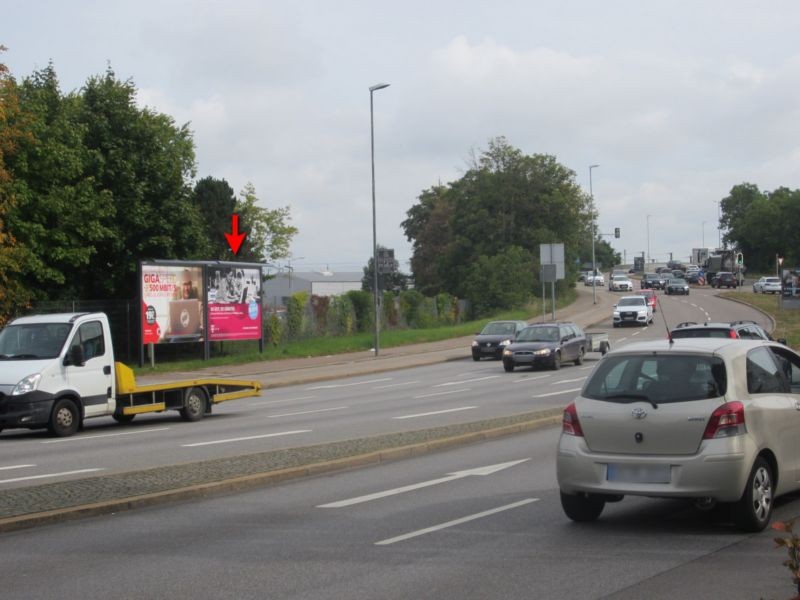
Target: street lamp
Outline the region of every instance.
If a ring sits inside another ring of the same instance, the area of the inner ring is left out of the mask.
[[[701,248],[705,248],[704,235],[704,229],[706,222],[707,221],[702,221],[702,241]]]
[[[370,118],[371,152],[372,198],[373,252],[373,265],[374,277],[373,282],[374,316],[374,356],[377,357],[379,353],[379,324],[380,318],[378,296],[378,273],[377,250],[376,221],[375,182],[374,139],[373,98],[374,92],[389,87],[389,83],[381,83],[369,87],[370,97]]]
[[[595,218],[594,201],[592,183],[592,169],[599,167],[599,164],[594,164],[589,166],[590,189],[591,209],[591,213],[592,225],[591,229],[592,239],[592,278],[593,304],[597,304],[596,295],[596,268],[595,245]]]
[[[717,225],[718,233],[718,249],[720,249],[722,245],[721,244],[721,201],[716,201],[712,201],[717,205],[718,211],[718,221]]]
[[[652,215],[648,214],[647,217],[647,229],[646,227],[647,233],[647,263],[650,263],[650,229],[649,222],[650,224],[650,219]]]

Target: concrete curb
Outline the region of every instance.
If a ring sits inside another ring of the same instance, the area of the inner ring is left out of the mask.
[[[6,532],[94,516],[102,515],[172,502],[211,497],[252,489],[293,479],[417,456],[467,444],[475,443],[559,425],[561,421],[561,409],[550,409],[526,415],[530,418],[516,423],[394,447],[389,447],[371,452],[325,461],[213,481],[180,488],[66,507],[0,519],[0,532]]]

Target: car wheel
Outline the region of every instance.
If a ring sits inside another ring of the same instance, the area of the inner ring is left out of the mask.
[[[515,363],[512,361],[505,361],[504,359],[503,364],[504,370],[507,372],[513,372],[515,367]]]
[[[756,460],[749,475],[742,498],[732,507],[734,521],[738,527],[749,532],[758,532],[763,530],[769,522],[773,507],[773,476],[772,469],[769,464],[764,458],[759,456]]]
[[[561,356],[560,352],[556,352],[553,358],[552,367],[553,370],[559,370],[561,367]]]
[[[605,504],[605,500],[597,496],[586,494],[566,494],[560,491],[561,505],[566,515],[572,520],[578,522],[586,522],[595,521],[601,514]]]
[[[472,356],[473,361],[480,361],[480,356],[476,354],[473,353]]]
[[[574,362],[576,366],[579,366],[583,364],[584,360],[585,351],[585,347],[581,346],[577,357]]]

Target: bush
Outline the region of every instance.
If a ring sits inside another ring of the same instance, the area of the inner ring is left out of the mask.
[[[287,303],[287,328],[289,337],[293,339],[297,339],[301,337],[303,332],[303,320],[306,304],[308,300],[308,296],[307,292],[302,291],[292,294]]]
[[[351,301],[346,295],[332,297],[331,308],[329,312],[328,331],[335,335],[351,335],[355,329],[355,313],[353,305]]]
[[[403,320],[408,327],[418,327],[418,323],[420,316],[420,308],[424,306],[425,297],[419,292],[415,290],[409,290],[402,292],[399,296],[399,302],[401,315]]]
[[[382,301],[383,324],[387,325],[390,327],[397,327],[399,322],[399,316],[397,306],[395,302],[396,298],[392,292],[383,292]]]
[[[344,295],[351,301],[355,316],[355,325],[356,331],[361,332],[371,331],[374,325],[374,298],[372,293],[360,290],[351,290]]]
[[[314,330],[317,335],[323,335],[327,332],[328,326],[329,312],[331,301],[331,296],[323,296],[311,295],[310,304],[314,320]]]
[[[273,345],[274,346],[278,346],[283,337],[284,330],[283,321],[274,312],[264,319],[264,332],[265,342]]]

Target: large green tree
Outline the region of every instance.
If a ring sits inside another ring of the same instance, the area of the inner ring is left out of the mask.
[[[206,258],[220,260],[230,258],[230,249],[224,233],[231,233],[231,215],[235,213],[237,201],[235,193],[227,181],[208,176],[196,182],[193,192],[193,201],[200,211],[208,242]]]
[[[298,233],[298,229],[290,224],[291,217],[289,207],[280,207],[273,209],[268,209],[258,205],[259,201],[253,183],[247,183],[236,201],[235,210],[240,219],[240,231],[245,231],[248,235],[235,260],[255,262],[263,262],[288,257],[292,238]],[[228,250],[229,258],[233,256]],[[230,215],[227,220],[230,224]]]

